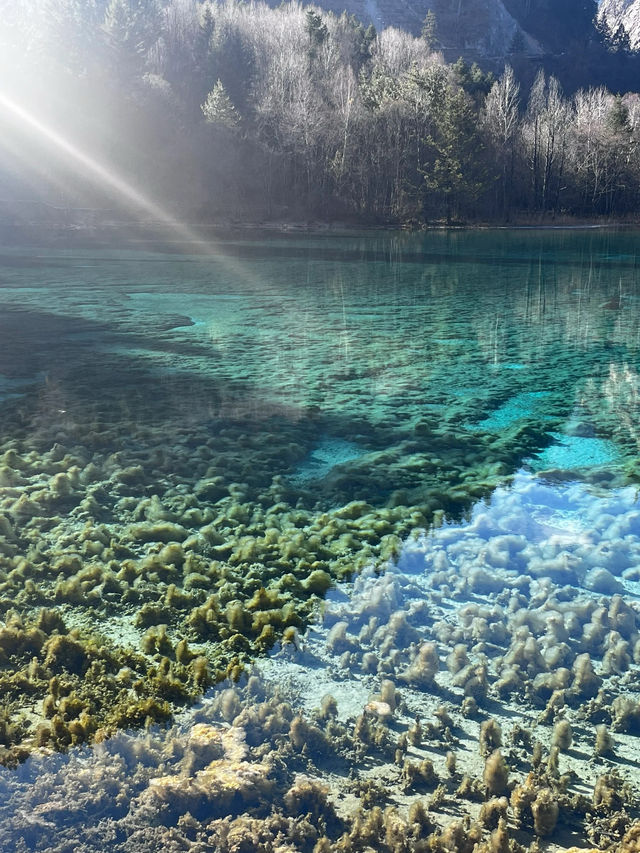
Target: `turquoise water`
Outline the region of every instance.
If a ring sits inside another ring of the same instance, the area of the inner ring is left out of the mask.
[[[4,332],[3,373],[13,380],[28,380],[44,372],[64,390],[84,364],[92,370],[116,371],[123,379],[143,371],[147,379],[181,376],[185,394],[197,377],[257,408],[274,405],[294,415],[318,409],[344,439],[361,425],[373,431],[379,425],[403,436],[424,417],[434,430],[453,429],[462,436],[477,428],[498,435],[521,422],[534,426],[543,435],[577,413],[605,433],[616,430],[629,453],[636,443],[617,422],[615,394],[632,394],[622,378],[629,369],[633,384],[638,358],[636,257],[632,232],[504,232],[359,237],[275,237],[267,241],[220,241],[216,256],[81,250],[4,250],[1,298],[5,308],[17,312]]]
[[[208,760],[235,762],[233,750],[188,764],[192,726],[232,723],[213,692],[200,711],[190,710],[208,685],[273,654],[271,676],[293,706],[309,710],[305,689],[319,702],[325,682],[357,715],[385,677],[395,679],[408,707],[425,714],[425,682],[455,708],[463,693],[444,677],[446,656],[464,642],[474,665],[486,667],[493,713],[509,718],[522,705],[535,721],[548,697],[539,679],[562,664],[568,673],[585,642],[611,699],[621,691],[609,644],[620,641],[634,697],[636,615],[574,641],[566,602],[596,622],[594,596],[619,594],[637,609],[637,486],[640,479],[640,342],[637,232],[629,230],[505,231],[342,235],[224,235],[207,248],[0,248],[0,689],[8,699],[0,712],[0,763],[21,768],[0,773],[9,806],[0,812],[12,849],[57,850],[46,826],[67,845],[75,822],[87,821],[82,840],[87,850],[107,845],[106,820],[117,820],[112,849],[152,850],[167,843],[158,826],[171,826],[176,839],[207,837],[208,849],[233,849],[220,827],[188,828]],[[197,780],[174,813],[143,792],[165,774]],[[86,798],[69,822],[43,803],[57,774]],[[415,681],[415,644],[435,641],[441,661],[440,683]],[[240,751],[256,763],[283,744],[245,723],[249,746]],[[551,654],[544,607],[568,623],[561,657]],[[526,624],[548,663],[522,662],[515,652]],[[256,782],[246,806],[264,818],[265,799],[283,795]],[[381,760],[393,804],[406,811],[406,793],[385,762]],[[115,733],[177,719],[179,728],[152,736]],[[495,615],[521,607],[524,621],[498,631]],[[612,713],[600,708],[590,719],[575,717],[577,738]],[[245,801],[230,807],[222,795],[214,819],[242,815]],[[99,778],[110,773],[119,780],[98,804]],[[635,722],[619,743],[620,755],[632,754]],[[505,675],[507,648],[521,670]],[[428,754],[445,779],[444,754]],[[301,760],[290,771],[323,774]],[[482,608],[466,624],[463,605]],[[292,849],[313,850],[311,835]],[[246,684],[237,702],[254,702]],[[392,639],[381,639],[386,625],[396,626]],[[41,819],[25,821],[36,802]],[[103,747],[81,746],[111,736]]]

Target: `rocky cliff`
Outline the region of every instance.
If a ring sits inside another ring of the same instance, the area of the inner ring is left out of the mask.
[[[614,35],[621,26],[628,36],[630,47],[635,50],[640,48],[640,0],[602,0],[599,12],[599,17],[606,21],[609,31]]]
[[[605,85],[614,91],[636,91],[640,77],[640,50],[634,54],[628,48],[640,48],[640,0],[601,0],[599,13],[597,0],[306,0],[338,14],[345,10],[367,24],[372,23],[379,32],[387,27],[395,27],[419,36],[428,10],[434,12],[436,24],[435,48],[442,51],[446,61],[455,62],[460,55],[468,62],[476,61],[485,69],[500,73],[506,62],[513,66],[522,84],[529,87],[539,68],[557,77],[567,93],[589,86]],[[608,20],[607,28],[595,26],[598,14]],[[617,30],[621,25],[629,31],[629,39],[624,35],[625,29]],[[280,0],[268,0],[276,5]]]
[[[419,35],[427,12],[431,10],[436,15],[437,48],[443,52],[447,60],[454,60],[462,54],[467,58],[501,62],[515,51],[536,57],[543,51],[540,43],[525,30],[508,10],[503,0],[314,0],[322,7],[340,14],[345,9],[367,24],[372,22],[378,31],[391,26]]]

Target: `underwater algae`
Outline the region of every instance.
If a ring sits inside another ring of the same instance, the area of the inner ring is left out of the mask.
[[[11,413],[29,424],[29,437],[12,439],[1,448],[2,571],[0,592],[5,624],[0,634],[7,719],[3,738],[4,760],[11,763],[25,756],[33,745],[52,744],[58,747],[106,735],[118,728],[168,718],[170,703],[191,702],[204,688],[269,649],[281,634],[302,628],[331,583],[372,560],[387,560],[413,528],[423,529],[442,508],[462,508],[487,489],[487,466],[476,441],[480,471],[475,482],[459,474],[473,442],[451,449],[429,434],[429,450],[440,444],[441,454],[451,460],[451,471],[439,469],[429,481],[415,472],[425,437],[418,435],[384,451],[370,450],[369,459],[383,457],[368,477],[360,456],[346,473],[335,465],[320,484],[311,478],[308,491],[284,474],[272,476],[274,463],[302,457],[315,436],[325,434],[317,414],[292,427],[272,413],[252,431],[245,423],[206,413],[201,423],[171,424],[172,445],[166,446],[167,409],[178,382],[168,381],[144,394],[144,375],[134,376],[137,400],[123,394],[120,377],[109,390],[101,381],[99,398],[92,401],[88,379],[61,403],[59,386],[46,387]],[[377,507],[364,499],[390,494],[389,484],[396,484],[394,500]],[[12,436],[20,436],[20,421],[11,425]],[[209,389],[193,387],[197,400]],[[402,464],[410,447],[410,464]],[[182,382],[180,404],[186,402]]]
[[[490,504],[479,502],[467,523],[445,525],[408,542],[384,574],[369,568],[329,593],[322,617],[303,635],[275,647],[271,657],[211,691],[199,705],[178,715],[172,728],[116,735],[91,749],[74,749],[67,755],[32,754],[20,771],[0,771],[2,850],[154,850],[163,845],[176,850],[273,851],[505,851],[586,849],[636,851],[639,826],[637,740],[640,730],[640,686],[638,679],[637,543],[628,539],[640,524],[640,512],[634,488],[607,494],[578,483],[558,487],[521,471],[510,488],[497,490]],[[624,591],[611,595],[593,591],[585,580],[596,564],[609,571]],[[556,578],[559,561],[572,565],[572,582]]]
[[[525,607],[525,583],[503,584],[483,549],[517,566],[521,549],[504,543],[480,546],[473,570],[459,566],[408,609],[382,576],[367,620],[386,597],[397,600],[386,633],[367,623],[353,627],[349,613],[326,628],[326,651],[318,652],[304,630],[316,617],[323,597],[355,571],[407,558],[406,538],[461,516],[512,476],[524,459],[542,469],[554,433],[614,442],[620,456],[596,461],[581,457],[544,475],[609,486],[636,480],[637,329],[625,312],[600,318],[602,281],[578,299],[589,333],[568,324],[581,259],[549,272],[553,281],[526,282],[497,315],[504,293],[499,272],[481,307],[459,300],[477,273],[477,259],[464,260],[463,272],[443,273],[442,264],[390,263],[376,252],[374,268],[344,270],[345,252],[317,252],[288,274],[309,283],[301,296],[280,283],[280,261],[261,289],[233,284],[210,261],[131,256],[97,265],[95,283],[74,259],[67,261],[68,289],[25,287],[26,277],[7,288],[7,338],[27,339],[28,371],[3,347],[0,374],[24,381],[2,405],[0,587],[3,763],[46,768],[46,751],[91,742],[103,744],[57,765],[69,774],[130,742],[155,744],[146,758],[122,759],[139,781],[122,780],[119,835],[146,850],[175,836],[175,844],[205,844],[207,849],[271,849],[281,835],[296,849],[385,849],[435,849],[464,849],[462,838],[504,847],[522,812],[521,831],[548,837],[553,819],[586,832],[583,799],[570,821],[553,775],[564,754],[550,739],[518,806],[501,802],[515,791],[511,752],[499,745],[468,771],[454,729],[468,725],[467,742],[480,740],[480,723],[519,697],[531,710],[521,727],[552,726],[570,716],[574,751],[592,722],[601,727],[592,745],[602,771],[615,767],[619,745],[611,708],[619,673],[601,673],[606,653],[635,672],[633,633],[573,647],[543,664],[540,616],[524,623],[536,642],[500,631],[493,600]],[[361,667],[368,693],[349,723],[337,703],[317,697],[317,708],[296,709],[300,691],[281,697],[249,667],[271,649],[291,667],[299,654],[306,674],[325,656],[338,659],[339,682]],[[601,562],[579,571],[582,557],[531,553],[522,565],[545,597],[572,602],[568,587],[628,600],[622,567],[608,564],[604,543]],[[232,679],[200,712],[209,729],[190,739],[191,722],[163,734],[113,736],[117,730],[180,719],[209,685]],[[452,593],[442,619],[454,624],[465,600],[487,599],[463,637],[436,632],[436,614]],[[485,824],[448,830],[443,821],[461,797],[471,821],[486,797]],[[245,757],[226,754],[222,734],[247,710]],[[343,794],[352,811],[343,811],[316,752],[336,759],[333,776],[356,776]],[[602,844],[618,843],[630,823],[607,828],[621,810],[599,811]],[[609,690],[586,724],[573,720],[575,696],[593,703],[605,683]],[[593,637],[620,632],[606,616],[583,615]],[[618,702],[615,720],[626,718],[633,740],[637,699],[630,679],[628,714]],[[437,696],[437,705],[405,719],[414,695]],[[442,730],[440,753],[421,752],[430,725]],[[163,776],[159,766],[203,748],[200,757]],[[177,267],[189,280],[176,299],[170,294]],[[599,797],[615,804],[616,779],[601,784]],[[253,741],[249,731],[260,692],[264,706]],[[570,694],[576,683],[599,685],[594,695]],[[565,705],[542,706],[556,692],[569,691]],[[37,826],[27,849],[48,849]],[[149,781],[139,814],[128,808]],[[105,845],[102,826],[85,847]],[[511,643],[509,665],[493,665]],[[286,810],[268,819],[274,803],[283,800]],[[448,682],[449,657],[460,684]],[[418,803],[393,799],[402,790]],[[149,268],[160,295],[149,290]]]

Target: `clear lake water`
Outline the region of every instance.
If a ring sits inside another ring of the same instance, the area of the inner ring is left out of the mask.
[[[8,624],[13,610],[26,622],[43,606],[52,606],[82,638],[98,627],[105,643],[139,652],[149,622],[135,616],[143,606],[161,606],[173,649],[183,636],[222,670],[240,654],[260,660],[260,630],[239,619],[208,635],[190,615],[215,592],[222,610],[236,600],[246,605],[261,587],[302,610],[300,620],[276,623],[276,641],[287,625],[313,624],[330,581],[326,611],[367,613],[357,571],[398,573],[397,606],[430,598],[434,573],[447,571],[435,609],[451,591],[451,577],[478,569],[532,579],[541,602],[548,582],[592,596],[620,594],[636,608],[640,591],[640,264],[638,232],[631,229],[503,230],[410,233],[222,235],[203,247],[0,247],[0,518],[0,617]],[[137,733],[120,733],[100,747],[74,746],[68,755],[40,753],[14,769],[0,769],[0,850],[107,849],[107,818],[114,821],[113,850],[154,849],[159,834],[140,835],[137,849],[126,839],[147,820],[138,800],[128,830],[122,791],[133,802],[155,774],[174,772],[161,738],[148,747],[144,772],[130,769]],[[38,725],[41,700],[16,697],[9,713]],[[58,784],[82,793],[76,815],[67,816]],[[99,776],[112,773],[124,780],[97,800],[92,792]],[[179,737],[206,712],[184,710]],[[68,847],[72,822],[82,825],[82,847]],[[19,560],[25,555],[32,568],[21,576]],[[167,596],[187,596],[167,611]],[[182,556],[166,556],[176,540]],[[365,622],[354,617],[354,637]]]

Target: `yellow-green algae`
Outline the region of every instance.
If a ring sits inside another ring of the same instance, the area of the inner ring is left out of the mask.
[[[73,750],[68,757],[34,755],[22,774],[0,773],[7,804],[0,809],[8,845],[49,825],[42,849],[76,843],[80,850],[100,849],[110,837],[115,849],[202,846],[231,853],[282,848],[309,853],[365,853],[371,848],[387,853],[533,853],[543,844],[631,853],[638,838],[637,774],[630,772],[640,719],[637,677],[639,611],[631,597],[590,590],[590,566],[602,562],[626,582],[627,531],[638,529],[637,497],[631,489],[605,494],[574,484],[561,489],[520,472],[512,489],[497,490],[490,505],[479,502],[467,524],[447,525],[403,546],[400,565],[380,574],[369,568],[324,605],[325,622],[300,639],[293,625],[284,632],[290,642],[259,668],[276,687],[252,671],[217,689],[201,705],[179,717],[175,729],[116,736],[93,750]],[[160,624],[144,630],[147,650],[165,649],[171,638]],[[242,624],[244,610],[232,599],[224,610],[228,623]],[[62,628],[55,615],[45,611],[41,622],[54,633]],[[519,532],[526,517],[539,533],[526,539]],[[270,600],[259,588],[252,597],[259,606]],[[192,652],[182,644],[175,658],[186,660]],[[62,710],[78,711],[78,701],[72,696]],[[328,682],[335,694],[320,698]]]
[[[524,432],[509,443],[494,439],[490,458],[481,437],[439,431],[426,420],[404,430],[362,430],[361,443],[369,452],[303,488],[288,481],[287,474],[329,427],[317,413],[308,413],[300,424],[272,414],[253,426],[214,413],[182,426],[175,410],[175,394],[184,406],[185,385],[167,380],[142,394],[143,371],[132,386],[120,381],[94,395],[80,377],[66,378],[75,395],[56,413],[47,408],[47,390],[1,411],[2,434],[12,436],[0,445],[0,611],[5,619],[2,676],[9,704],[5,729],[5,762],[24,757],[33,746],[49,742],[57,747],[102,736],[116,728],[169,717],[176,703],[191,701],[206,687],[269,649],[285,631],[303,628],[332,583],[370,561],[384,562],[398,553],[402,538],[441,519],[443,512],[460,512],[506,476],[516,455],[527,455],[544,437]],[[81,705],[61,715],[48,687],[53,678],[61,679],[63,696],[76,695]],[[188,389],[195,406],[211,392],[211,385],[194,380]]]
[[[326,247],[313,240],[310,255],[291,270],[288,290],[277,262],[227,268],[215,259],[171,259],[161,256],[105,257],[94,271],[83,256],[53,259],[66,268],[64,291],[39,261],[36,287],[29,257],[10,258],[3,300],[4,375],[40,377],[20,398],[5,399],[0,415],[0,613],[31,630],[42,607],[58,609],[74,644],[99,648],[113,642],[113,655],[138,653],[150,668],[173,664],[172,680],[189,680],[179,670],[206,656],[212,681],[270,648],[283,633],[302,628],[330,584],[373,560],[382,566],[411,532],[463,512],[551,441],[548,433],[572,418],[576,432],[591,429],[621,445],[631,481],[636,480],[637,338],[630,311],[604,315],[600,307],[609,275],[598,259],[616,237],[552,238],[561,263],[541,263],[536,237],[507,238],[497,252],[478,235],[468,238],[390,238],[357,239]],[[298,477],[306,461],[327,438],[350,442],[362,452],[313,480]],[[208,316],[190,328],[168,329],[152,305],[176,307],[176,274]],[[7,720],[15,743],[29,749],[38,720],[17,721],[27,704],[27,679],[22,702],[17,695]],[[530,392],[544,395],[541,410],[517,412],[491,431],[491,415]],[[616,268],[616,286],[633,296],[633,264]],[[28,665],[13,654],[2,666],[10,678]],[[154,292],[137,282],[139,263],[154,276]],[[304,321],[302,328],[297,285],[308,277]],[[373,265],[350,263],[372,252]],[[612,483],[613,473],[601,470],[596,477]],[[88,692],[94,677],[90,666],[84,676]],[[574,312],[576,287],[580,288],[579,313]],[[496,277],[486,281],[489,261]]]
[[[271,648],[285,630],[302,629],[331,584],[371,561],[381,564],[398,553],[402,539],[450,514],[459,514],[508,475],[518,460],[532,454],[545,440],[543,431],[521,426],[499,437],[461,431],[427,418],[405,428],[358,425],[365,454],[302,486],[287,479],[296,464],[331,426],[315,411],[295,422],[271,412],[253,425],[210,411],[184,426],[177,417],[175,398],[196,408],[213,392],[210,384],[194,379],[189,386],[168,379],[145,390],[152,379],[142,371],[131,386],[121,380],[95,395],[79,376],[66,377],[75,394],[62,413],[47,411],[47,392],[33,395],[2,411],[3,434],[13,436],[0,447],[0,476],[4,485],[0,501],[0,607],[10,632],[12,620],[32,632],[40,608],[58,608],[66,626],[57,633],[78,655],[50,657],[49,648],[63,640],[37,635],[36,648],[9,645],[2,663],[3,677],[10,688],[5,760],[13,761],[47,739],[56,746],[98,737],[115,728],[168,717],[176,703],[192,701],[207,684],[220,679]],[[85,722],[67,733],[49,699],[49,735],[37,719],[52,677],[64,678],[65,691],[79,695]],[[132,685],[119,685],[117,672],[131,669]],[[209,669],[196,676],[193,663],[207,658]]]

